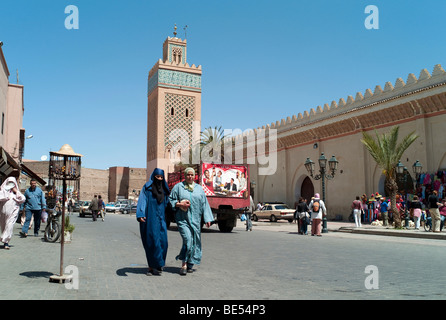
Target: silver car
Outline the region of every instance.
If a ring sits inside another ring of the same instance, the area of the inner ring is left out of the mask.
[[[294,214],[295,210],[289,208],[286,204],[280,203],[266,203],[261,210],[257,210],[253,212],[252,219],[257,222],[260,219],[268,219],[272,222],[276,222],[278,220],[287,220],[291,223],[294,219]]]

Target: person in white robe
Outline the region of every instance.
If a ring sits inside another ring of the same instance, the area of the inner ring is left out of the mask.
[[[13,177],[8,177],[3,183],[0,188],[0,228],[2,232],[1,240],[4,244],[4,249],[10,249],[9,243],[12,237],[13,233],[13,226],[17,219],[19,212],[20,206],[26,199],[24,195],[20,191],[16,179]]]

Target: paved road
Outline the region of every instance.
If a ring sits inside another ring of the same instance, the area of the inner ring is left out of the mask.
[[[123,299],[127,300],[142,299],[195,299],[230,300],[349,299],[446,299],[444,270],[446,263],[445,249],[446,242],[442,240],[413,239],[331,232],[320,237],[302,236],[288,228],[268,228],[268,224],[256,223],[252,232],[246,232],[241,222],[232,233],[220,233],[214,225],[203,232],[203,260],[196,272],[183,277],[178,274],[180,263],[174,260],[180,249],[181,239],[174,225],[168,233],[169,245],[167,265],[162,276],[146,276],[147,265],[140,240],[138,226],[134,216],[108,214],[105,221],[92,222],[90,217],[82,218],[75,216],[71,219],[76,227],[73,243],[65,245],[64,266],[74,265],[79,275],[78,289],[68,288],[63,284],[49,283],[49,275],[59,273],[60,243],[46,243],[39,237],[19,238],[20,225],[16,224],[11,251],[0,249],[0,299]],[[379,289],[367,289],[366,283],[376,285]],[[372,266],[372,273],[365,273],[367,266]],[[371,276],[377,276],[375,281],[371,281]]]

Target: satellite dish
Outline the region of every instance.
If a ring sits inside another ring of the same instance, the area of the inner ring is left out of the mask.
[[[45,155],[42,155],[40,159],[42,160],[40,161],[45,161],[49,158]]]

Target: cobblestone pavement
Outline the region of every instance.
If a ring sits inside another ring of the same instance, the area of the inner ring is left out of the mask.
[[[78,275],[78,281],[68,284],[49,283],[50,275],[59,273],[60,259],[60,243],[47,243],[40,237],[19,238],[20,225],[16,224],[10,250],[0,249],[0,267],[1,299],[22,299],[101,300],[117,299],[132,300],[185,300],[189,299],[210,300],[268,300],[325,299],[445,299],[444,267],[446,260],[444,253],[446,242],[442,240],[393,237],[336,232],[330,232],[319,237],[297,235],[296,224],[282,223],[255,222],[253,232],[246,232],[242,222],[230,233],[220,233],[215,225],[203,231],[203,256],[202,265],[196,267],[196,272],[183,276],[178,275],[180,262],[175,260],[182,242],[174,224],[168,232],[169,248],[165,270],[162,276],[146,276],[147,265],[139,234],[139,229],[134,215],[107,214],[105,221],[92,222],[91,217],[81,218],[75,214],[70,220],[76,227],[72,243],[65,245],[64,262],[65,273]],[[366,266],[375,266],[379,272],[379,289],[366,289],[365,282],[369,274],[365,273]],[[342,225],[335,227],[329,223],[329,228],[341,229]]]

